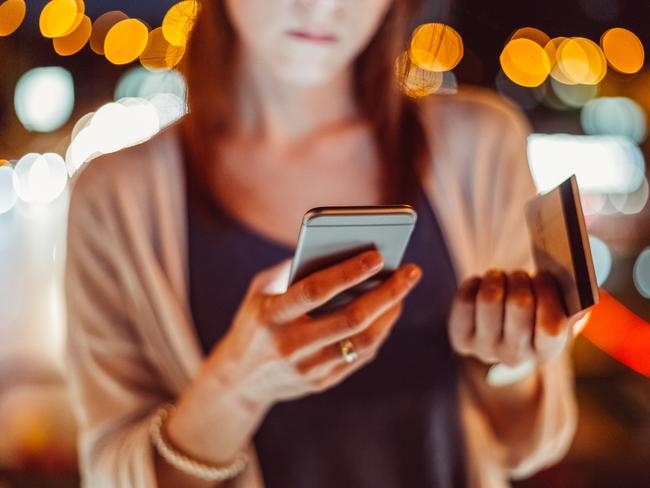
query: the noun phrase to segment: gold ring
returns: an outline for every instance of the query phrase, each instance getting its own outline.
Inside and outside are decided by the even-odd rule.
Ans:
[[[345,362],[350,363],[354,362],[358,357],[359,355],[355,348],[353,343],[350,338],[339,341],[339,345],[341,352],[341,354]]]

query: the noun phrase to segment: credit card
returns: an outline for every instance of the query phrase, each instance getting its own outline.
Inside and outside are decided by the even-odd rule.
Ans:
[[[554,276],[561,289],[567,314],[572,315],[599,302],[599,295],[590,246],[575,174],[554,189],[529,201],[526,206],[526,218],[529,230],[535,263],[538,271],[546,271]]]

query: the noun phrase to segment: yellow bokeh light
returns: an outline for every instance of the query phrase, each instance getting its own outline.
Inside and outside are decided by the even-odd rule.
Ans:
[[[24,19],[26,11],[26,5],[24,0],[7,0],[0,4],[0,37],[7,36],[15,32],[22,23]]]
[[[439,23],[428,23],[419,26],[414,32],[412,36],[409,52],[411,60],[419,67],[426,70],[439,72],[452,70],[459,62],[462,58],[464,50],[462,38],[452,27]]]
[[[90,38],[92,26],[90,18],[84,14],[81,22],[75,30],[65,36],[53,39],[53,46],[58,55],[65,56],[73,55],[78,52],[83,48]]]
[[[173,5],[167,12],[164,17],[162,24],[162,31],[165,38],[170,44],[177,46],[184,46],[187,42],[188,38],[200,9],[199,1],[194,0],[184,0]]]
[[[425,70],[414,64],[410,57],[409,53],[405,51],[395,60],[395,73],[401,89],[403,93],[412,98],[421,98],[434,93],[442,86],[443,80],[443,76],[442,72],[436,71]]]
[[[599,46],[592,41],[588,39],[580,37],[573,37],[562,41],[557,48],[555,54],[555,67],[550,73],[556,80],[566,84],[598,84],[604,77],[607,70],[607,64],[603,53]]]
[[[528,38],[517,38],[509,41],[504,48],[500,56],[500,64],[506,76],[515,83],[527,87],[535,87],[540,85],[545,81],[549,74],[551,69],[551,64],[547,54],[540,44]]]
[[[623,28],[612,28],[605,32],[601,38],[600,43],[609,64],[613,68],[622,73],[630,74],[638,72],[642,67],[644,63],[644,48],[639,38],[632,32]]]
[[[516,30],[510,37],[510,41],[517,39],[527,39],[531,40],[535,42],[543,48],[547,45],[551,38],[545,33],[539,29],[532,27],[525,27]]]
[[[96,19],[95,20],[92,26],[92,30],[90,40],[90,46],[92,51],[100,55],[104,55],[104,45],[107,34],[112,27],[119,22],[128,18],[126,14],[120,11],[110,11],[103,14]]]
[[[147,46],[148,38],[148,29],[146,25],[137,19],[125,19],[115,24],[107,33],[104,45],[104,53],[107,59],[113,64],[120,65],[130,63],[139,57]]]
[[[185,46],[175,46],[170,44],[164,37],[161,26],[150,32],[147,46],[140,57],[141,64],[148,69],[154,71],[170,69],[177,65],[183,57],[185,50]]]
[[[74,0],[52,0],[45,5],[41,13],[39,19],[39,25],[41,33],[44,37],[51,38],[60,37],[70,30],[77,18],[78,11],[77,2]]]
[[[9,163],[9,161],[5,159],[0,159],[0,166],[8,165]]]

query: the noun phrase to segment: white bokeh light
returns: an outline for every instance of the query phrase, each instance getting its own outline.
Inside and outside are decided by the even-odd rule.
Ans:
[[[14,190],[13,183],[13,168],[8,165],[0,166],[0,214],[6,213],[12,209],[16,202],[17,196]]]
[[[650,247],[646,247],[639,255],[635,263],[633,270],[633,277],[635,286],[641,295],[646,298],[650,298]]]
[[[642,142],[646,135],[646,119],[645,114],[641,106],[631,99],[626,97],[602,97],[591,100],[585,104],[581,112],[581,124],[586,134],[595,135],[614,135],[625,136],[638,143]]]
[[[14,103],[17,116],[25,128],[31,131],[46,132],[54,131],[66,123],[72,112],[74,104],[74,89],[72,76],[70,72],[60,67],[40,67],[28,71],[17,81],[14,97]]]
[[[95,112],[83,116],[75,125],[71,142],[66,151],[65,159],[69,174],[74,174],[83,164],[99,155],[115,152],[123,148],[137,144],[148,139],[157,133],[161,127],[159,114],[155,106],[147,100],[142,98],[131,98],[127,97],[104,105]]]
[[[599,193],[630,193],[635,191],[643,184],[645,163],[641,149],[628,138],[620,136],[584,136],[564,134],[531,134],[528,139],[528,156],[531,172],[539,191],[548,191],[575,173],[581,191]]]
[[[19,198],[25,202],[45,204],[54,201],[65,189],[68,178],[67,170],[63,158],[55,153],[40,154],[36,153],[29,153],[21,158],[16,165],[13,176],[14,188]]]
[[[610,273],[612,265],[612,258],[611,253],[607,245],[600,239],[589,234],[589,242],[598,285],[601,286],[607,279]]]

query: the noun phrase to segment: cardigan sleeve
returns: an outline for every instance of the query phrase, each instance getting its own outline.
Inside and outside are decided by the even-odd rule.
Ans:
[[[66,355],[68,380],[79,428],[78,446],[82,481],[84,486],[100,487],[148,487],[156,485],[152,451],[148,434],[149,419],[152,412],[164,399],[156,386],[159,382],[139,346],[139,341],[129,323],[127,303],[124,298],[114,254],[118,244],[96,199],[97,186],[92,184],[92,178],[82,173],[72,193],[69,215],[65,281],[68,322]]]
[[[470,455],[479,465],[475,477],[481,480],[478,486],[494,486],[500,484],[494,480],[526,477],[560,460],[569,449],[576,427],[577,420],[569,347],[559,358],[539,367],[541,382],[541,394],[531,438],[516,448],[506,445],[498,439],[477,402],[465,384],[461,386],[461,405]],[[490,181],[483,182],[490,188],[481,193],[484,197],[482,202],[474,202],[476,206],[485,209],[480,222],[476,224],[487,239],[476,243],[476,252],[480,257],[478,264],[479,269],[499,268],[511,271],[517,269],[532,271],[534,267],[524,214],[525,203],[536,193],[527,162],[527,136],[530,131],[524,115],[506,103],[492,98],[488,111],[491,128],[492,147],[495,147],[488,174],[492,175]]]

